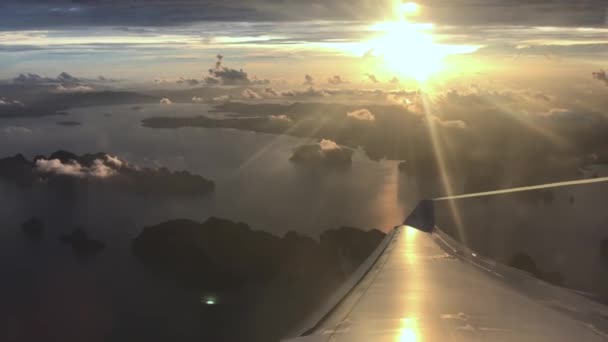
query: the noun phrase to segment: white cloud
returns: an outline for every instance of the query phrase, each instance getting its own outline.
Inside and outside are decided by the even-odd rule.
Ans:
[[[124,164],[124,162],[122,161],[117,157],[109,155],[106,154],[105,156],[107,162],[116,166],[117,167],[122,167]]]
[[[251,99],[262,99],[262,96],[261,96],[253,90],[249,88],[243,90],[241,94],[244,98]]]
[[[285,97],[326,97],[332,95],[323,89],[316,89],[312,87],[307,88],[309,89],[303,90],[290,90],[282,92],[281,95]]]
[[[321,150],[325,151],[330,150],[341,149],[341,147],[335,142],[331,140],[327,139],[322,139],[319,143]]]
[[[231,97],[228,95],[222,95],[220,96],[219,96],[212,98],[213,101],[220,102],[226,101],[230,100]]]
[[[5,126],[3,130],[5,134],[28,134],[32,133],[32,130],[28,128],[21,126]]]
[[[16,100],[11,100],[6,98],[0,97],[0,106],[22,106],[25,105],[21,102]]]
[[[53,159],[49,160],[43,159],[38,159],[36,162],[36,168],[40,171],[46,173],[52,173],[62,175],[74,176],[81,177],[85,175],[83,171],[83,167],[78,163],[74,161],[64,164],[58,159]]]
[[[173,102],[169,99],[167,98],[163,98],[160,100],[160,104],[163,105],[171,105],[172,103]]]
[[[64,85],[60,84],[55,88],[55,92],[62,93],[82,93],[91,92],[95,91],[95,89],[89,86],[83,85]]]
[[[205,100],[201,97],[197,97],[196,96],[192,97],[192,102],[199,103],[204,101]]]
[[[105,160],[99,159],[95,159],[90,167],[85,167],[73,160],[65,163],[58,159],[40,159],[36,160],[36,168],[39,172],[60,175],[76,177],[83,177],[106,178],[117,174],[117,170],[111,166],[120,167],[125,163],[118,158],[106,154]]]
[[[467,123],[462,120],[444,120],[436,116],[432,115],[429,115],[425,118],[432,121],[433,123],[443,127],[449,128],[453,128],[466,129],[467,127]]]
[[[350,112],[347,113],[347,117],[350,117],[358,120],[365,121],[375,121],[375,115],[368,110],[368,109],[363,108]]]
[[[271,115],[268,117],[272,120],[283,121],[290,122],[292,121],[291,118],[286,115],[282,114],[283,115]]]
[[[95,159],[97,160],[94,160],[93,164],[89,170],[88,174],[94,177],[103,178],[105,178],[113,175],[117,172],[116,171],[110,167],[106,165],[105,165],[103,161],[99,159]]]
[[[274,89],[272,88],[265,88],[264,91],[264,95],[268,96],[269,97],[276,97],[281,95]]]

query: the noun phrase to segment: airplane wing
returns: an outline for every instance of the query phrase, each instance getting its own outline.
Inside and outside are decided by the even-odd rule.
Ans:
[[[542,281],[526,273],[482,257],[465,245],[444,232],[439,226],[443,210],[448,207],[440,200],[421,202],[403,225],[395,228],[378,248],[345,285],[328,302],[327,306],[319,310],[289,342],[319,341],[582,341],[608,341],[608,308],[574,291]],[[529,191],[543,191],[538,188]]]

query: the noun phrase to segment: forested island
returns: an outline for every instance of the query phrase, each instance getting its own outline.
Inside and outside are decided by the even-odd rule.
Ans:
[[[67,151],[57,151],[47,156],[36,156],[30,161],[20,154],[0,159],[0,179],[11,181],[21,186],[49,185],[62,190],[83,188],[89,185],[97,184],[135,193],[162,195],[187,195],[194,196],[203,195],[213,192],[215,187],[214,182],[203,177],[186,171],[171,171],[166,168],[142,168],[131,164],[119,158],[102,152],[93,154],[77,155]]]
[[[205,339],[217,341],[277,341],[308,316],[365,260],[386,235],[378,230],[365,231],[347,227],[327,230],[320,235],[319,240],[290,231],[282,237],[262,231],[252,230],[248,225],[212,217],[203,223],[182,219],[169,221],[145,228],[132,242],[132,251],[151,271],[169,279],[175,279],[185,288],[198,291],[201,295],[201,323],[205,331]]]

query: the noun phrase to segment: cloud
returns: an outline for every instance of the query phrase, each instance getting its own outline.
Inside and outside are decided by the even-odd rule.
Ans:
[[[389,80],[389,83],[393,84],[397,84],[401,82],[400,81],[395,75],[393,78]]]
[[[312,87],[307,88],[309,89],[303,90],[290,90],[282,92],[281,95],[285,97],[326,97],[331,95],[330,93],[323,89],[316,89]]]
[[[160,100],[160,104],[163,105],[171,105],[172,103],[172,101],[168,98],[165,97]]]
[[[353,118],[357,120],[364,121],[375,121],[375,117],[373,113],[372,113],[367,109],[364,108],[356,110],[347,113],[347,117]]]
[[[312,76],[308,74],[305,75],[305,80],[304,84],[307,85],[313,86],[312,85],[314,84],[314,80]]]
[[[28,134],[32,133],[32,130],[28,128],[21,126],[5,126],[3,130],[5,134]]]
[[[125,163],[117,157],[109,155],[106,154],[105,156],[108,163],[117,167],[121,167],[126,164]]]
[[[2,97],[0,97],[0,106],[19,106],[21,107],[25,105],[20,101],[16,100],[12,100]]]
[[[292,120],[289,116],[282,114],[280,115],[271,115],[268,117],[272,120],[280,121],[291,122]]]
[[[220,96],[219,96],[212,98],[213,101],[220,102],[227,101],[231,99],[232,98],[228,95],[222,95]]]
[[[77,78],[66,72],[61,72],[58,76],[54,78],[46,77],[33,73],[22,73],[13,79],[13,83],[28,84],[39,84],[60,83],[64,84],[66,83],[70,84],[77,83],[81,81],[81,79]]]
[[[224,56],[219,53],[216,57],[216,62],[214,67],[209,69],[208,72],[209,76],[205,77],[204,82],[209,85],[239,85],[262,84],[269,84],[270,80],[259,80],[256,78],[250,80],[247,73],[242,69],[237,70],[224,65]]]
[[[75,83],[80,82],[80,79],[75,77],[70,74],[66,72],[63,72],[59,74],[56,79],[58,82],[67,83]]]
[[[375,57],[374,54],[375,51],[374,48],[372,48],[367,50],[366,50],[363,55],[364,58],[370,58]]]
[[[199,84],[202,82],[196,79],[188,79],[181,77],[175,82],[179,85],[194,86],[200,85]]]
[[[192,102],[199,103],[204,102],[204,99],[201,97],[200,97],[195,96],[191,98]]]
[[[110,177],[116,173],[116,171],[110,167],[105,164],[102,160],[98,159],[94,160],[93,164],[89,170],[89,175],[93,177],[102,178]]]
[[[105,155],[104,159],[95,159],[88,168],[73,160],[64,163],[59,159],[36,159],[36,167],[37,172],[83,178],[85,177],[100,178],[105,178],[113,176],[119,172],[116,170],[127,164],[115,156]]]
[[[337,143],[332,140],[326,139],[322,139],[319,143],[320,149],[323,151],[327,151],[332,150],[341,149],[341,148]]]
[[[69,162],[64,164],[58,159],[53,159],[49,160],[45,159],[37,159],[36,162],[36,168],[39,172],[46,173],[52,173],[54,174],[71,176],[82,177],[85,175],[84,168],[78,163],[74,161]]]
[[[467,127],[467,123],[462,120],[443,120],[438,117],[434,116],[431,116],[435,123],[447,128],[451,128],[466,129]]]
[[[264,95],[273,97],[277,97],[280,96],[280,93],[274,89],[272,88],[265,88],[264,91]]]
[[[379,83],[379,82],[375,75],[373,74],[367,74],[365,75],[369,78],[367,79],[373,83]]]
[[[55,92],[60,93],[81,93],[92,92],[96,90],[90,86],[82,85],[67,85],[60,84],[55,88]]]
[[[331,76],[333,77],[328,78],[328,83],[332,84],[333,85],[337,85],[347,83],[349,82],[347,82],[340,77],[342,76],[337,75]]]
[[[604,83],[607,87],[608,85],[608,76],[605,70],[602,69],[597,72],[593,72],[592,75],[593,78]]]
[[[253,90],[249,88],[246,89],[245,89],[241,92],[241,96],[248,99],[253,99],[255,100],[262,99],[262,96],[261,96]]]
[[[156,27],[167,27],[204,22],[267,22],[293,20],[332,20],[345,21],[350,20],[377,21],[385,19],[394,2],[390,0],[352,0],[346,5],[341,1],[311,0],[306,2],[266,0],[233,0],[220,2],[211,0],[182,0],[177,3],[171,0],[138,1],[126,0],[98,1],[72,0],[3,0],[0,15],[0,28],[7,30],[41,29],[71,27],[115,27],[126,26],[139,28]],[[509,0],[491,1],[479,7],[479,0],[462,0],[458,1],[434,0],[424,2],[425,10],[413,19],[422,22],[431,22],[440,25],[464,25],[468,26],[489,25],[584,26],[601,26],[606,24],[606,0],[539,0],[535,1]]]

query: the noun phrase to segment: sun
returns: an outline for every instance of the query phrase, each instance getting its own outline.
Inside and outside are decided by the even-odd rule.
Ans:
[[[426,80],[430,75],[439,72],[444,68],[443,61],[447,55],[458,53],[466,53],[474,51],[477,47],[443,45],[435,42],[432,32],[433,24],[418,24],[409,22],[407,18],[420,12],[420,7],[414,2],[399,3],[394,7],[399,20],[379,23],[371,26],[371,30],[381,34],[368,42],[368,48],[373,51],[375,56],[382,58],[388,68],[401,75],[411,77],[421,82]]]
[[[424,32],[422,27],[404,21],[390,22],[377,24],[372,28],[384,32],[382,36],[371,41],[370,43],[371,47],[376,54],[383,59],[384,63],[392,70],[404,76],[409,76],[414,78],[419,81],[425,81],[432,73],[437,72],[441,69],[441,62],[446,54],[443,48],[439,45],[434,43],[431,35]]]
[[[412,2],[408,2],[400,5],[400,7],[401,11],[405,14],[414,14],[418,12],[419,11],[419,7],[416,3]]]

